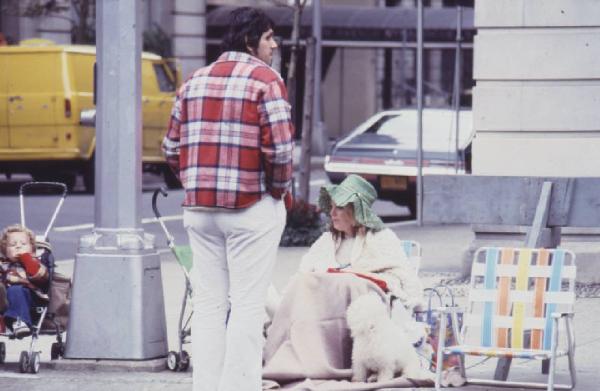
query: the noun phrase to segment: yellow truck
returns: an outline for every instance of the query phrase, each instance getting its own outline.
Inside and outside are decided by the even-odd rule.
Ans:
[[[0,172],[9,178],[14,173],[28,173],[36,180],[48,180],[64,182],[70,189],[74,186],[77,175],[81,173],[86,191],[94,192],[94,172],[95,128],[80,125],[81,112],[94,108],[93,97],[93,70],[95,59],[95,47],[79,45],[57,45],[45,40],[29,40],[15,46],[0,46]],[[167,60],[151,53],[143,53],[141,65],[142,81],[142,111],[143,123],[142,162],[143,170],[163,174],[168,187],[176,187],[179,183],[166,165],[160,147],[161,141],[166,131],[177,82],[177,73]]]

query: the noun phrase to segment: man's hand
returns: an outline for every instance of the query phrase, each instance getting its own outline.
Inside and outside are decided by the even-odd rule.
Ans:
[[[287,211],[291,211],[292,208],[294,203],[294,200],[292,195],[291,192],[287,192],[284,196],[284,201],[285,207]]]

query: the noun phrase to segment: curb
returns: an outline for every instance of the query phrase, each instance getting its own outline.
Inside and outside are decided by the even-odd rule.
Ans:
[[[166,357],[146,360],[134,360],[84,359],[61,359],[45,363],[45,367],[61,371],[84,371],[119,372],[161,372],[167,370],[166,361]]]

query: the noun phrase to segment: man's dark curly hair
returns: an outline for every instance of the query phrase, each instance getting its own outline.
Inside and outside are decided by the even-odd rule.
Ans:
[[[270,29],[274,29],[275,25],[272,19],[267,16],[263,11],[255,8],[247,7],[242,7],[234,10],[230,13],[229,28],[222,41],[221,48],[224,51],[235,51],[248,53],[248,46],[256,50],[258,46],[262,34]]]

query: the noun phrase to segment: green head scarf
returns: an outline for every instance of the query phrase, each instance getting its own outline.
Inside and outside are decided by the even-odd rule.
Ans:
[[[377,193],[374,187],[367,181],[363,178],[355,174],[351,174],[338,185],[329,185],[321,188],[318,203],[322,211],[329,214],[332,202],[339,207],[343,207],[350,203],[354,205],[354,218],[359,224],[377,231],[384,228],[384,223],[373,211],[371,207],[373,203],[377,198]]]

